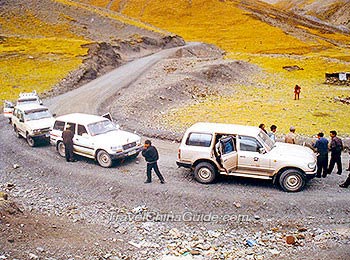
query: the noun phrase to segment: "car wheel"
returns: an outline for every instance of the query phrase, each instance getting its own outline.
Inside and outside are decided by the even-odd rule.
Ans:
[[[98,151],[96,158],[100,166],[105,167],[103,168],[108,168],[112,166],[112,160],[110,156],[106,151],[102,150]]]
[[[9,122],[9,124],[12,124],[12,119],[10,118],[8,118]]]
[[[195,166],[194,172],[194,176],[197,181],[201,183],[208,184],[214,182],[214,181],[216,178],[216,171],[213,165],[209,163],[205,162],[202,162]]]
[[[34,137],[32,137],[28,134],[27,133],[26,139],[29,146],[34,147],[35,146],[35,142],[33,138]]]
[[[19,133],[19,132],[16,126],[14,126],[14,131],[17,138],[20,138],[21,136]]]
[[[63,142],[59,142],[57,146],[57,150],[59,154],[61,157],[65,157],[65,146]]]
[[[281,187],[284,191],[291,192],[297,192],[301,190],[302,190],[305,185],[306,181],[304,175],[299,170],[295,169],[288,169],[283,172],[280,176],[279,181]]]

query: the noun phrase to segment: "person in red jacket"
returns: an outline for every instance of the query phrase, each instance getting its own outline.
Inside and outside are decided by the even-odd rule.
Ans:
[[[299,101],[299,96],[301,91],[301,87],[299,85],[295,85],[294,92],[294,100],[298,99]]]

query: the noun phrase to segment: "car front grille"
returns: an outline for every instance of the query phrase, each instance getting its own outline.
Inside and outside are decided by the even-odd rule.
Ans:
[[[131,142],[133,143],[129,143],[127,144],[122,146],[123,148],[123,150],[127,150],[136,146],[136,142]]]

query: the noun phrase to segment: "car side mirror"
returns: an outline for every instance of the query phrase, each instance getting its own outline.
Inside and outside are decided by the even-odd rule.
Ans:
[[[265,154],[266,152],[265,148],[259,148],[259,153],[261,154]]]
[[[23,123],[24,121],[24,119],[19,119],[19,122]]]
[[[52,116],[55,117],[58,115],[54,113]]]

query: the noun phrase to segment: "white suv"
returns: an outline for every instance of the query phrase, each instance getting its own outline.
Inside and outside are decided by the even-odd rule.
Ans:
[[[30,146],[35,146],[36,142],[42,139],[49,141],[50,134],[49,134],[54,121],[53,117],[49,111],[48,108],[38,104],[27,104],[15,106],[11,119],[13,128],[15,133],[17,137],[24,137],[27,141]]]
[[[202,183],[210,183],[214,181],[218,174],[265,179],[271,179],[275,183],[279,183],[283,190],[293,192],[300,191],[304,186],[307,180],[314,177],[317,169],[316,162],[316,156],[310,148],[302,146],[277,142],[272,141],[260,128],[247,126],[228,124],[204,123],[197,123],[189,128],[186,132],[179,147],[177,165],[180,167],[185,167],[194,169],[194,176],[196,180]]]
[[[113,160],[128,157],[132,157],[136,158],[142,149],[141,141],[141,137],[135,134],[120,130],[118,126],[105,117],[79,113],[75,113],[57,117],[50,135],[51,144],[55,145],[58,152],[61,156],[65,157],[65,148],[62,139],[62,133],[66,128],[67,124],[71,125],[71,129],[74,133],[73,143],[74,153],[83,156],[94,159],[103,167],[111,167]]]

